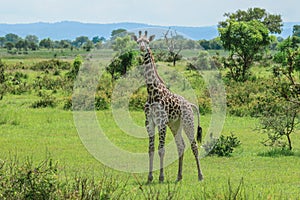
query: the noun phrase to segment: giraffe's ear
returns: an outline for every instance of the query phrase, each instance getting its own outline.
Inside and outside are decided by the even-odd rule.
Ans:
[[[134,41],[137,41],[137,36],[135,35],[133,35],[131,36]]]
[[[155,35],[151,35],[149,38],[149,42],[153,41],[155,37]]]

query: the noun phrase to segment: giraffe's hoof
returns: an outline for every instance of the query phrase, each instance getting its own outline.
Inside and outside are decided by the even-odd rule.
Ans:
[[[175,182],[176,183],[180,182],[182,179],[183,178],[177,178]]]
[[[182,176],[180,175],[179,175],[176,180],[176,182],[180,182],[182,180]]]
[[[148,181],[146,182],[151,183],[153,180],[153,176],[148,176]]]
[[[164,176],[160,176],[159,179],[160,184],[161,183],[164,182]]]
[[[204,179],[203,175],[199,175],[198,179],[199,181],[203,181]]]

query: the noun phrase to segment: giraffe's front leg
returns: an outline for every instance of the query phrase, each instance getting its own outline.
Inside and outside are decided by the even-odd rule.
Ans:
[[[155,134],[155,126],[149,115],[146,115],[146,121],[145,123],[149,138],[149,167],[148,182],[151,182],[153,179],[153,164],[154,154],[155,146],[154,148]]]

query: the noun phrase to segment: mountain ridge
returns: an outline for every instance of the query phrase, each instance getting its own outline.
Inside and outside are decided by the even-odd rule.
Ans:
[[[151,28],[166,29],[170,28],[177,31],[177,32],[185,35],[192,39],[198,40],[203,39],[209,40],[214,38],[218,36],[217,25],[207,26],[201,26],[197,27],[191,26],[169,26],[153,25],[144,23],[130,22],[106,23],[88,23],[73,21],[62,21],[60,22],[44,22],[26,23],[8,24],[4,23],[0,23],[0,36],[3,36],[9,33],[13,33],[23,37],[27,35],[36,35],[39,39],[48,38],[48,37],[54,40],[58,40],[67,39],[73,40],[77,37],[82,36],[87,36],[90,38],[97,36],[104,37],[108,39],[112,31],[116,29],[123,28],[130,31],[131,30],[145,28]],[[292,34],[293,25],[300,24],[300,22],[285,22],[283,28],[282,33],[278,35],[285,38]]]

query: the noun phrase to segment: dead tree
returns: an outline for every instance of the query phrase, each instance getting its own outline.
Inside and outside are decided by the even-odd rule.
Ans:
[[[180,41],[176,38],[178,38],[178,35],[176,31],[174,31],[175,35],[174,37],[173,33],[174,32],[170,30],[170,27],[167,32],[164,34],[164,38],[167,46],[168,51],[172,59],[173,65],[174,66],[176,65],[176,61],[179,60],[180,56],[180,53],[182,49],[182,45],[177,42]]]

